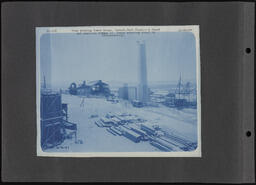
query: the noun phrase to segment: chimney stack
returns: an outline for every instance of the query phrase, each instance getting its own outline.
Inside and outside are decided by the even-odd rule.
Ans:
[[[139,78],[138,95],[138,100],[144,103],[148,102],[149,98],[148,88],[147,79],[147,73],[146,58],[146,54],[145,41],[137,41],[139,48],[139,68],[138,70],[139,74]]]

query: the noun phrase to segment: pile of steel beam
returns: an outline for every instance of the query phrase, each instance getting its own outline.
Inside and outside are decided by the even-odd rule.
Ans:
[[[131,120],[135,118],[139,121],[139,119],[144,120],[136,116],[127,114],[108,113],[105,117],[101,118],[94,123],[100,127],[106,127],[108,132],[115,136],[123,136],[136,143],[143,141],[147,141],[153,146],[157,148],[162,151],[179,151],[181,150],[186,151],[191,150],[196,148],[196,144],[189,141],[181,137],[176,136],[168,133],[162,130],[159,126],[155,125],[146,121],[136,122]]]

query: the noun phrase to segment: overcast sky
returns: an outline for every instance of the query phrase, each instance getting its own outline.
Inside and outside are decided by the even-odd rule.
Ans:
[[[195,39],[192,33],[186,32],[161,32],[157,33],[137,34],[126,34],[122,36],[104,36],[100,34],[90,35],[80,35],[72,33],[54,34],[44,34],[41,38],[40,42],[41,46],[41,63],[50,62],[52,84],[67,84],[84,80],[88,81],[97,80],[110,81],[131,82],[135,83],[138,82],[138,68],[139,50],[136,41],[144,40],[146,47],[147,74],[149,83],[159,81],[177,81],[181,72],[183,79],[196,80],[196,56]],[[50,70],[41,65],[41,71]]]

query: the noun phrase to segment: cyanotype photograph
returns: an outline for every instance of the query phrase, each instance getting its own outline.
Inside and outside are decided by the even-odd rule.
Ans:
[[[82,157],[201,157],[201,128],[200,69],[199,26],[89,26],[87,27],[36,27],[36,34],[37,94],[37,156]]]

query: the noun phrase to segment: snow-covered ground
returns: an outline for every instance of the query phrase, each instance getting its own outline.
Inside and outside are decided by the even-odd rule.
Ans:
[[[77,139],[83,142],[77,145],[73,139],[67,139],[60,145],[54,148],[48,149],[45,152],[148,152],[161,151],[153,146],[147,141],[140,141],[139,143],[135,143],[123,136],[115,136],[108,132],[104,127],[102,128],[98,127],[94,122],[105,115],[109,112],[116,113],[122,113],[124,112],[139,116],[141,118],[147,120],[147,124],[157,125],[167,132],[186,139],[192,142],[197,142],[197,109],[185,109],[179,110],[161,105],[158,107],[148,107],[138,108],[134,107],[127,101],[122,100],[118,103],[113,103],[103,98],[87,98],[63,94],[62,99],[62,103],[68,103],[68,109],[69,121],[77,124]],[[90,118],[91,115],[99,115],[95,118]]]

